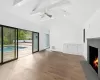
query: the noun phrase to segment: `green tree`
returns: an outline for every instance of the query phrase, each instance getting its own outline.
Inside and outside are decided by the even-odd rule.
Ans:
[[[25,40],[26,38],[26,32],[23,30],[19,30],[18,33],[18,39],[21,40]]]
[[[14,35],[15,31],[14,29],[7,28],[3,28],[3,35],[4,39],[3,37],[4,45],[11,44],[12,44],[15,37],[15,33]]]

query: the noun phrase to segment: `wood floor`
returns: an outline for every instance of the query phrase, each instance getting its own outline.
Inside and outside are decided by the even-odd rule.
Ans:
[[[73,55],[65,54],[58,52],[48,52],[47,51],[43,52],[35,53],[35,54],[24,57],[12,62],[5,64],[1,66],[0,67],[0,80],[86,80],[83,70],[81,66],[80,61],[84,59],[82,56],[77,56]]]

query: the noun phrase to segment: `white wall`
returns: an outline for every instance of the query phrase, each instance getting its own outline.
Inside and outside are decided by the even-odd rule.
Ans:
[[[46,45],[45,37],[45,34],[49,34],[50,32],[48,29],[44,28],[43,29],[41,25],[40,34],[40,42],[41,46],[40,44],[40,50],[41,50],[48,48],[44,45]]]
[[[63,19],[59,18],[61,19],[57,19],[57,22],[56,20],[52,22],[52,24],[50,28],[50,47],[52,50],[52,46],[55,46],[55,50],[58,51],[64,52],[63,51],[63,47],[64,43],[70,43],[75,44],[73,43],[78,44],[82,44],[83,43],[82,36],[82,27],[81,27],[78,25],[74,23],[69,20],[64,18]]]
[[[29,30],[34,30],[39,32],[39,26],[33,23],[28,21],[28,20],[23,19],[18,16],[12,14],[8,12],[4,11],[1,10],[0,13],[0,24],[6,25],[19,28]]]
[[[41,50],[45,49],[44,44],[45,44],[44,37],[42,37],[46,34],[44,33],[47,33],[49,34],[49,30],[43,27],[41,27],[27,20],[23,19],[18,16],[12,14],[5,11],[2,11],[1,9],[0,14],[0,24],[9,26],[18,28],[32,31],[39,32],[40,34],[40,50]]]
[[[84,54],[83,55],[87,61],[87,38],[96,38],[100,37],[100,10],[96,11],[96,12],[89,20],[84,26],[86,30],[86,43],[84,45]]]

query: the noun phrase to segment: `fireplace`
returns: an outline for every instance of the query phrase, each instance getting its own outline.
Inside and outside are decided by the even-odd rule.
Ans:
[[[87,60],[89,64],[90,68],[90,69],[93,73],[93,74],[99,78],[100,80],[100,38],[90,38],[88,39],[87,40]]]
[[[98,48],[91,46],[89,46],[89,63],[98,74]]]

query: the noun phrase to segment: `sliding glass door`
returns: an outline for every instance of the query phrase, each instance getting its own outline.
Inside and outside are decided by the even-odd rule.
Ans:
[[[12,60],[17,59],[17,29],[8,27],[3,27],[3,62],[6,62]]]
[[[31,54],[32,52],[36,52],[39,51],[39,33],[35,32],[28,31],[24,30],[22,30],[15,28],[7,26],[1,25],[0,26],[0,62],[1,64],[5,63],[18,59],[18,56],[21,56]],[[18,53],[19,51],[19,55]]]
[[[33,52],[35,52],[39,51],[39,33],[35,32],[33,32],[33,50],[32,48]]]
[[[18,57],[22,57],[32,54],[32,32],[27,30],[18,29],[18,55],[19,53]]]

